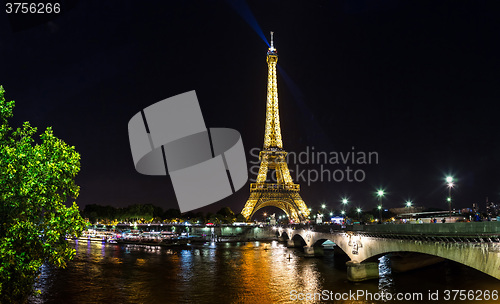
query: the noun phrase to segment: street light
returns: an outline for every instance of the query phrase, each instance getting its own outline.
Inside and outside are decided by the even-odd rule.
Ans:
[[[379,216],[380,224],[382,221],[382,214],[381,216],[382,207],[380,204],[377,208],[379,211]]]
[[[357,208],[356,212],[358,213],[358,219],[360,222],[360,218],[361,208]]]
[[[408,200],[407,202],[406,200],[406,206],[408,209],[411,208],[412,204],[412,202]],[[410,213],[410,221],[412,219],[412,215]]]
[[[346,198],[342,198],[342,205],[343,203],[342,210],[342,214],[346,214],[345,213],[344,209],[345,210],[348,203],[348,199]]]
[[[325,209],[326,207],[325,203],[324,205],[323,203],[321,206],[322,209]]]
[[[448,195],[447,200],[449,207],[449,213],[450,223],[451,221],[451,201],[452,203],[451,194],[451,189],[454,187],[453,178],[452,176],[447,176],[446,179],[447,184],[448,188]]]
[[[384,190],[381,189],[377,191],[377,195],[379,200],[379,204],[378,208],[379,212],[379,217],[381,223],[383,221],[382,216],[382,199],[385,194]]]

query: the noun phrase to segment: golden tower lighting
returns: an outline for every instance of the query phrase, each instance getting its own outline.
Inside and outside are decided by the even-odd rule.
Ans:
[[[241,213],[248,220],[260,209],[267,206],[272,206],[280,208],[286,213],[290,220],[297,222],[304,221],[308,216],[310,212],[299,193],[300,189],[299,185],[293,183],[286,161],[286,153],[283,148],[279,116],[277,84],[276,68],[278,59],[277,51],[274,47],[273,36],[273,32],[271,32],[271,45],[267,53],[268,75],[267,95],[266,118],[265,132],[263,149],[259,154],[260,166],[256,182],[250,185],[250,196],[245,205]],[[270,183],[266,182],[267,175],[269,170],[275,170],[277,179],[276,183]]]

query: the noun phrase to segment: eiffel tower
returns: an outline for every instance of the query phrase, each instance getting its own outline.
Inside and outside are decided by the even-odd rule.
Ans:
[[[271,45],[267,53],[268,75],[266,120],[265,133],[263,150],[259,153],[260,165],[256,183],[251,183],[250,188],[250,196],[245,205],[241,213],[248,220],[260,209],[267,206],[273,206],[282,209],[287,215],[289,219],[298,222],[304,221],[309,215],[309,210],[299,194],[300,188],[298,184],[293,183],[286,161],[287,152],[284,151],[282,141],[279,117],[277,83],[276,69],[278,58],[277,51],[274,47],[273,38],[273,32],[271,32]],[[275,170],[276,174],[277,183],[269,183],[266,181],[269,170]]]

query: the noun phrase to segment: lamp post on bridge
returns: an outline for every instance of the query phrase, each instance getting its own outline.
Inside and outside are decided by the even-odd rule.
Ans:
[[[341,214],[344,216],[346,212],[345,210],[346,210],[348,202],[348,199],[344,197],[344,199],[343,197],[341,201],[342,203],[342,207]]]
[[[412,206],[412,202],[410,201],[406,201],[406,206],[408,209],[409,214],[410,212],[410,221],[412,217],[411,215],[411,211],[410,210]]]
[[[379,211],[379,220],[381,224],[383,220],[382,217],[382,199],[385,194],[384,190],[381,189],[377,191],[378,201],[379,199],[379,204],[377,208]]]
[[[451,194],[451,189],[454,187],[453,178],[452,176],[447,176],[446,179],[447,184],[448,188],[448,195],[447,200],[449,207],[449,219],[451,223],[451,205],[452,201]]]
[[[361,208],[357,208],[356,213],[357,211],[358,217],[358,221],[361,222],[360,216],[361,210]]]

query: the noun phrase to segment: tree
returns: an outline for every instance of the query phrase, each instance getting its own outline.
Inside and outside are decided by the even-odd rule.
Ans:
[[[171,220],[175,219],[182,217],[181,216],[180,210],[178,209],[169,209],[165,211],[163,216],[165,220],[173,221]]]
[[[65,238],[79,235],[86,224],[79,214],[78,207],[74,201],[79,194],[79,188],[73,180],[80,169],[80,157],[73,147],[54,136],[51,127],[47,128],[40,136],[41,142],[36,143],[34,137],[37,130],[27,122],[15,130],[8,125],[8,119],[13,116],[14,101],[6,102],[4,98],[4,89],[0,85],[0,240],[0,303],[24,303],[33,290],[33,286],[43,263],[59,267],[65,267],[75,254],[75,250],[70,248]],[[63,203],[72,201],[69,208]]]
[[[222,207],[217,213],[219,219],[221,223],[228,224],[229,224],[233,223],[236,219],[236,217],[233,211],[228,207]]]
[[[371,223],[374,221],[374,217],[373,214],[369,213],[364,213],[362,216],[362,220],[367,223]]]
[[[236,220],[238,222],[247,222],[247,220],[241,213],[237,215]]]
[[[222,215],[224,217],[234,217],[235,215],[233,211],[232,211],[230,207],[224,207],[222,208],[216,213]]]

